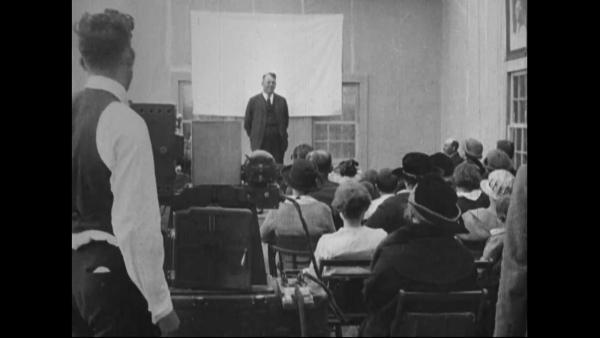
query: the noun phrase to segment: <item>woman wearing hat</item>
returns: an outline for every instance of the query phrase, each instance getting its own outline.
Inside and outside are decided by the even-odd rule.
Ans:
[[[317,188],[317,180],[318,174],[316,169],[312,162],[305,159],[297,159],[290,168],[284,172],[283,176],[287,183],[292,189],[293,195],[300,206],[302,214],[307,224],[308,230],[311,236],[317,236],[326,233],[335,232],[331,211],[328,205],[318,201],[308,194]],[[279,205],[278,209],[269,212],[260,228],[261,238],[263,242],[275,244],[276,237],[281,235],[290,236],[305,236],[305,232],[298,214],[297,210],[291,202],[287,201]]]
[[[410,223],[386,237],[375,252],[371,266],[372,276],[365,281],[364,296],[368,309],[369,315],[361,327],[361,336],[389,336],[391,321],[396,310],[396,297],[398,290],[442,292],[475,289],[476,272],[473,259],[469,251],[453,238],[454,234],[462,226],[458,223],[461,213],[458,207],[456,194],[439,175],[427,175],[420,180],[409,196],[406,217],[410,219]]]
[[[485,242],[492,235],[500,232],[494,229],[503,229],[514,180],[514,176],[506,170],[501,169],[492,171],[487,179],[480,181],[481,191],[489,197],[490,203],[489,207],[469,210],[465,212],[462,216],[465,226],[470,233],[456,235],[461,240],[466,241]]]

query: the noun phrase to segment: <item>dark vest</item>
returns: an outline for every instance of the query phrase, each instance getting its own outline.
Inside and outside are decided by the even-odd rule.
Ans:
[[[74,97],[72,104],[72,233],[77,233],[86,230],[99,230],[113,234],[111,222],[111,212],[113,197],[110,187],[110,180],[111,172],[101,159],[96,145],[96,131],[100,115],[109,104],[118,100],[114,95],[106,91],[94,89],[85,89]]]
[[[266,126],[274,131],[278,133],[278,129],[279,127],[277,118],[275,114],[274,103],[272,104],[268,103],[268,101],[264,101],[266,102]],[[274,98],[272,98],[273,100],[274,102]]]

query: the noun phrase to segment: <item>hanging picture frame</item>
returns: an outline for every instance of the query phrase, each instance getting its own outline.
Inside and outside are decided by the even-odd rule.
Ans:
[[[507,61],[527,56],[527,0],[506,0],[506,11],[507,25],[506,29],[507,43]]]

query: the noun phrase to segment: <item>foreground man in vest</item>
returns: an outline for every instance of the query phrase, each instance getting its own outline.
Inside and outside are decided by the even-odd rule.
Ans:
[[[133,17],[114,10],[106,10],[98,15],[84,14],[74,29],[79,38],[82,66],[90,75],[84,90],[74,96],[72,108],[72,325],[74,335],[95,336],[155,336],[173,331],[179,326],[179,319],[174,311],[169,291],[162,268],[164,257],[163,241],[160,231],[160,217],[151,144],[146,124],[127,104],[126,92],[131,82],[135,54],[131,46],[131,33],[134,26]]]

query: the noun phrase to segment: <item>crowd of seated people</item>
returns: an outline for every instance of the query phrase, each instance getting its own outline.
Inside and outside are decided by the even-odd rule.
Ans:
[[[320,235],[314,252],[317,268],[311,264],[306,270],[313,274],[323,260],[338,259],[371,259],[370,277],[365,280],[361,295],[368,314],[359,331],[361,336],[386,336],[390,334],[390,323],[395,313],[395,300],[399,290],[440,292],[494,288],[493,300],[498,299],[498,308],[506,308],[510,295],[497,296],[501,277],[499,272],[504,253],[510,209],[524,206],[514,206],[513,185],[516,171],[509,152],[515,150],[512,142],[505,140],[498,141],[497,148],[489,151],[482,163],[483,145],[477,140],[470,138],[464,141],[460,150],[458,141],[450,139],[444,143],[443,151],[429,155],[418,152],[407,153],[402,159],[402,166],[398,168],[371,169],[361,172],[355,159],[344,161],[337,167],[338,175],[331,175],[333,169],[332,156],[327,151],[318,149],[300,153],[285,173],[285,180],[291,188],[291,193],[299,203],[311,235]],[[262,240],[271,244],[277,235],[292,235],[305,236],[297,212],[289,202],[285,202],[276,210],[270,211],[260,229]],[[474,262],[481,260],[494,262],[498,272],[483,283]],[[324,270],[324,274],[353,271],[366,272],[358,268],[339,268]],[[475,256],[468,242],[477,242],[481,249]],[[494,328],[493,310],[486,334],[491,335]],[[505,322],[508,315],[505,310],[499,314]],[[507,278],[506,285],[515,281]]]

